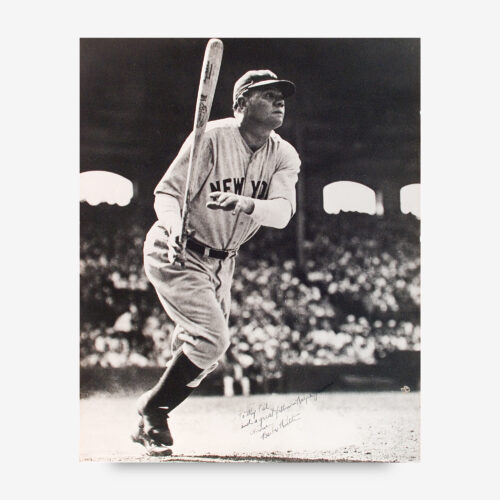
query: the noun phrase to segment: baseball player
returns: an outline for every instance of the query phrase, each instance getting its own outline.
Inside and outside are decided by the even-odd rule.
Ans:
[[[173,356],[157,384],[138,399],[139,425],[131,439],[145,446],[149,454],[170,454],[173,441],[167,422],[168,414],[182,403],[210,372],[214,370],[230,344],[228,325],[231,282],[238,248],[253,236],[261,225],[283,229],[294,214],[296,206],[295,186],[300,168],[300,160],[295,148],[273,131],[283,124],[285,112],[285,99],[296,91],[293,82],[280,79],[270,70],[251,70],[235,82],[233,93],[234,117],[208,122],[189,189],[189,221],[185,263],[182,267],[176,261],[180,251],[181,213],[192,135],[187,140],[155,189],[155,210],[158,219],[147,235],[144,246],[144,261],[146,274],[153,285],[166,312],[176,325],[172,341]]]

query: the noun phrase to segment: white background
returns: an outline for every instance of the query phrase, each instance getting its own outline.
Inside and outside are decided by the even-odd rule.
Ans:
[[[7,280],[3,280],[2,384],[3,394],[3,488],[9,498],[174,498],[315,498],[398,498],[449,497],[458,493],[483,499],[494,486],[498,452],[497,373],[493,368],[498,357],[498,289],[497,194],[498,93],[496,17],[492,2],[476,1],[467,8],[460,2],[351,1],[347,2],[185,2],[175,8],[167,2],[91,1],[79,2],[27,2],[10,4],[2,16],[1,66],[3,141],[2,225],[2,258]],[[422,186],[423,304],[422,461],[418,464],[381,465],[377,464],[95,464],[78,462],[78,327],[79,191],[79,37],[186,37],[420,37],[422,53]]]

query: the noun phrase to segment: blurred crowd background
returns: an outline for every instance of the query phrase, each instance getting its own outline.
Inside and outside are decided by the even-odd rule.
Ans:
[[[262,228],[255,238],[239,249],[232,290],[232,303],[229,323],[232,336],[232,345],[221,365],[222,374],[258,388],[281,378],[285,366],[298,365],[376,364],[393,351],[420,351],[420,265],[419,220],[410,214],[380,217],[363,214],[342,213],[308,222],[304,245],[305,263],[303,270],[298,268],[292,236],[295,228],[282,231]],[[103,205],[94,208],[81,203],[81,343],[80,359],[82,367],[163,367],[171,356],[170,340],[174,325],[166,315],[144,273],[142,262],[143,241],[150,224],[135,206],[122,207]]]

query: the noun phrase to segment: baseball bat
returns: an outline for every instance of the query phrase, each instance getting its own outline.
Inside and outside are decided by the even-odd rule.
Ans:
[[[175,261],[184,266],[188,232],[187,228],[189,211],[189,193],[193,168],[196,164],[207,122],[209,118],[216,87],[222,59],[223,49],[223,44],[221,40],[217,39],[210,39],[207,44],[204,56],[199,86],[196,103],[191,147],[182,210],[182,217],[181,222],[182,226],[180,245],[181,249]]]

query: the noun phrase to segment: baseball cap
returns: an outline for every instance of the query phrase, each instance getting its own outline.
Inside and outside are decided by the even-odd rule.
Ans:
[[[287,80],[280,80],[275,73],[266,69],[264,70],[250,70],[237,80],[234,86],[233,93],[233,105],[238,101],[236,100],[249,89],[272,85],[276,85],[282,91],[284,98],[289,97],[295,93],[295,84]]]

